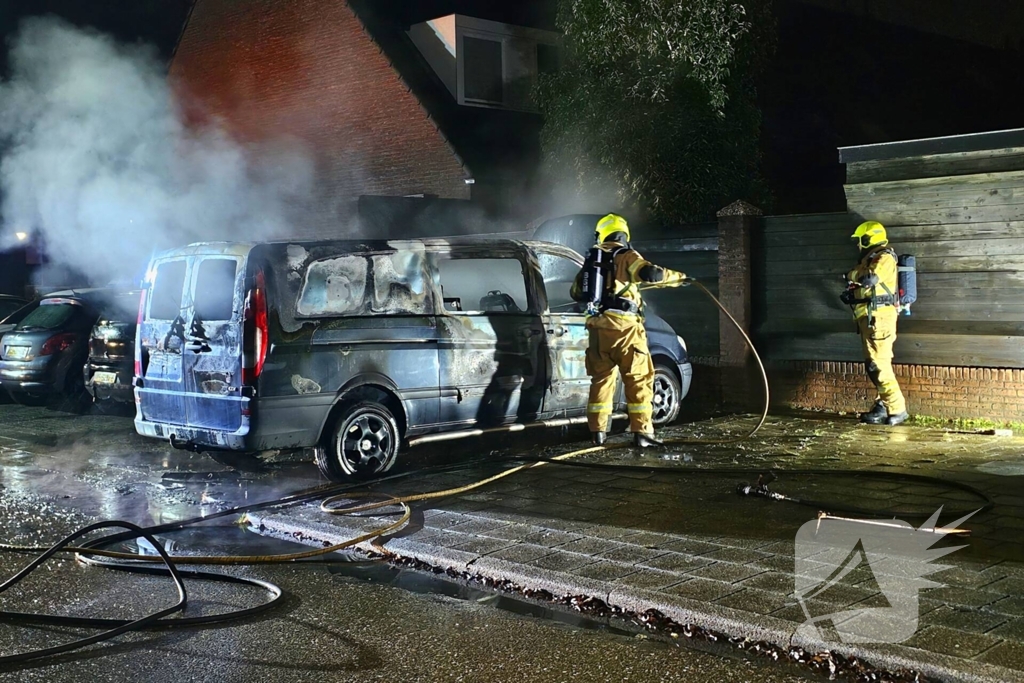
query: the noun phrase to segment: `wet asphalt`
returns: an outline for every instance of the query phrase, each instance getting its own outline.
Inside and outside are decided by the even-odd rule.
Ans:
[[[145,680],[150,681],[572,681],[806,681],[798,671],[718,653],[706,653],[630,632],[487,594],[462,590],[416,572],[392,572],[379,565],[353,564],[266,566],[214,570],[272,581],[286,591],[279,604],[262,615],[227,625],[126,634],[113,641],[47,660],[0,668],[0,680],[25,681]],[[143,525],[163,524],[325,483],[302,453],[282,453],[218,462],[208,456],[181,452],[135,435],[129,417],[112,415],[73,416],[48,410],[0,404],[0,538],[14,544],[47,545],[91,521],[122,518]],[[174,602],[176,593],[165,577],[146,577],[81,566],[60,555],[2,598],[4,609],[133,619]],[[173,538],[181,549],[221,553],[284,552],[294,547],[245,534],[228,519]],[[266,595],[250,589],[190,580],[188,616],[258,604]],[[0,653],[9,654],[84,636],[91,630],[0,624]],[[411,453],[405,468],[440,465],[503,451],[508,441],[474,442]],[[0,575],[10,576],[32,556],[0,553]],[[545,444],[519,439],[514,447],[534,450]],[[580,438],[575,432],[546,439]]]

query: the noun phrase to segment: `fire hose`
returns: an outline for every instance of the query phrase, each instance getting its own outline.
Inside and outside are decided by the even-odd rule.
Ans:
[[[582,456],[631,448],[628,442],[582,448],[549,458],[516,456],[507,460],[521,463],[468,485],[400,497],[356,490],[367,486],[362,483],[327,485],[301,491],[280,498],[232,508],[204,516],[146,528],[126,522],[103,522],[85,527],[48,548],[0,543],[0,551],[42,554],[0,586],[0,594],[19,583],[46,560],[59,553],[72,553],[79,563],[122,571],[170,576],[180,597],[176,603],[137,620],[109,619],[0,611],[0,621],[53,625],[84,626],[107,629],[99,634],[57,646],[0,657],[0,667],[68,652],[136,630],[223,623],[268,610],[283,596],[283,590],[269,582],[204,571],[179,569],[176,565],[229,566],[309,562],[367,542],[385,558],[392,555],[378,540],[401,527],[411,518],[411,503],[461,495],[522,471],[547,465],[566,465],[616,470],[635,470],[688,475],[699,474],[729,475],[753,471],[741,468],[681,469],[569,461]],[[322,512],[334,515],[350,515],[397,506],[402,512],[396,520],[343,542],[301,552],[266,555],[170,555],[154,535],[182,529],[219,518],[237,516],[263,509],[286,507],[319,499]],[[271,600],[249,608],[199,617],[174,617],[187,606],[187,592],[182,578],[232,583],[260,589],[270,594]],[[667,439],[665,445],[719,445],[735,443],[753,437],[766,422],[770,401],[767,372],[748,334],[716,297],[701,282],[691,279],[687,280],[710,298],[741,334],[756,361],[763,383],[764,397],[763,408],[756,424],[743,435],[722,439]],[[984,500],[983,511],[993,506],[985,494],[968,485],[915,475],[848,471],[844,474],[880,476],[886,478],[908,478],[964,490]],[[494,464],[493,459],[480,459],[451,466],[419,469],[379,478],[375,484],[432,472],[446,472]],[[109,549],[113,544],[143,538],[158,551],[155,557]],[[121,528],[125,531],[73,545],[81,537],[105,528]],[[804,474],[841,475],[843,470],[788,470]],[[370,496],[383,496],[383,500],[350,505],[352,500]],[[832,510],[861,513],[866,510],[831,504]],[[810,502],[782,496],[775,498],[805,505]]]

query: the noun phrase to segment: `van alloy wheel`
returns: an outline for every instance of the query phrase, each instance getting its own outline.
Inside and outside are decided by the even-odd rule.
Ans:
[[[393,415],[384,405],[371,401],[365,401],[354,405],[343,412],[321,457],[316,458],[318,467],[330,479],[348,478],[367,478],[386,473],[396,463],[400,442],[399,431]]]
[[[652,421],[657,426],[665,425],[674,421],[679,416],[680,406],[681,388],[674,372],[669,368],[663,365],[656,365],[653,391],[652,410]]]

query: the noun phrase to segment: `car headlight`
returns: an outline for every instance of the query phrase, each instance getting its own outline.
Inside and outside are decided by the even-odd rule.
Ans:
[[[684,339],[682,337],[677,335],[677,340],[680,345],[683,349],[684,351],[688,352],[687,346]]]

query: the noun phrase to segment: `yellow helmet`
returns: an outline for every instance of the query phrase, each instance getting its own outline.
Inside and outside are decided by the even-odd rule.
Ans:
[[[881,245],[885,245],[888,241],[885,229],[883,225],[876,221],[868,221],[859,225],[850,238],[857,241],[858,245],[862,250]]]
[[[602,243],[610,236],[619,232],[624,233],[627,241],[631,238],[627,221],[621,216],[614,214],[608,214],[599,220],[596,227],[597,242]]]

